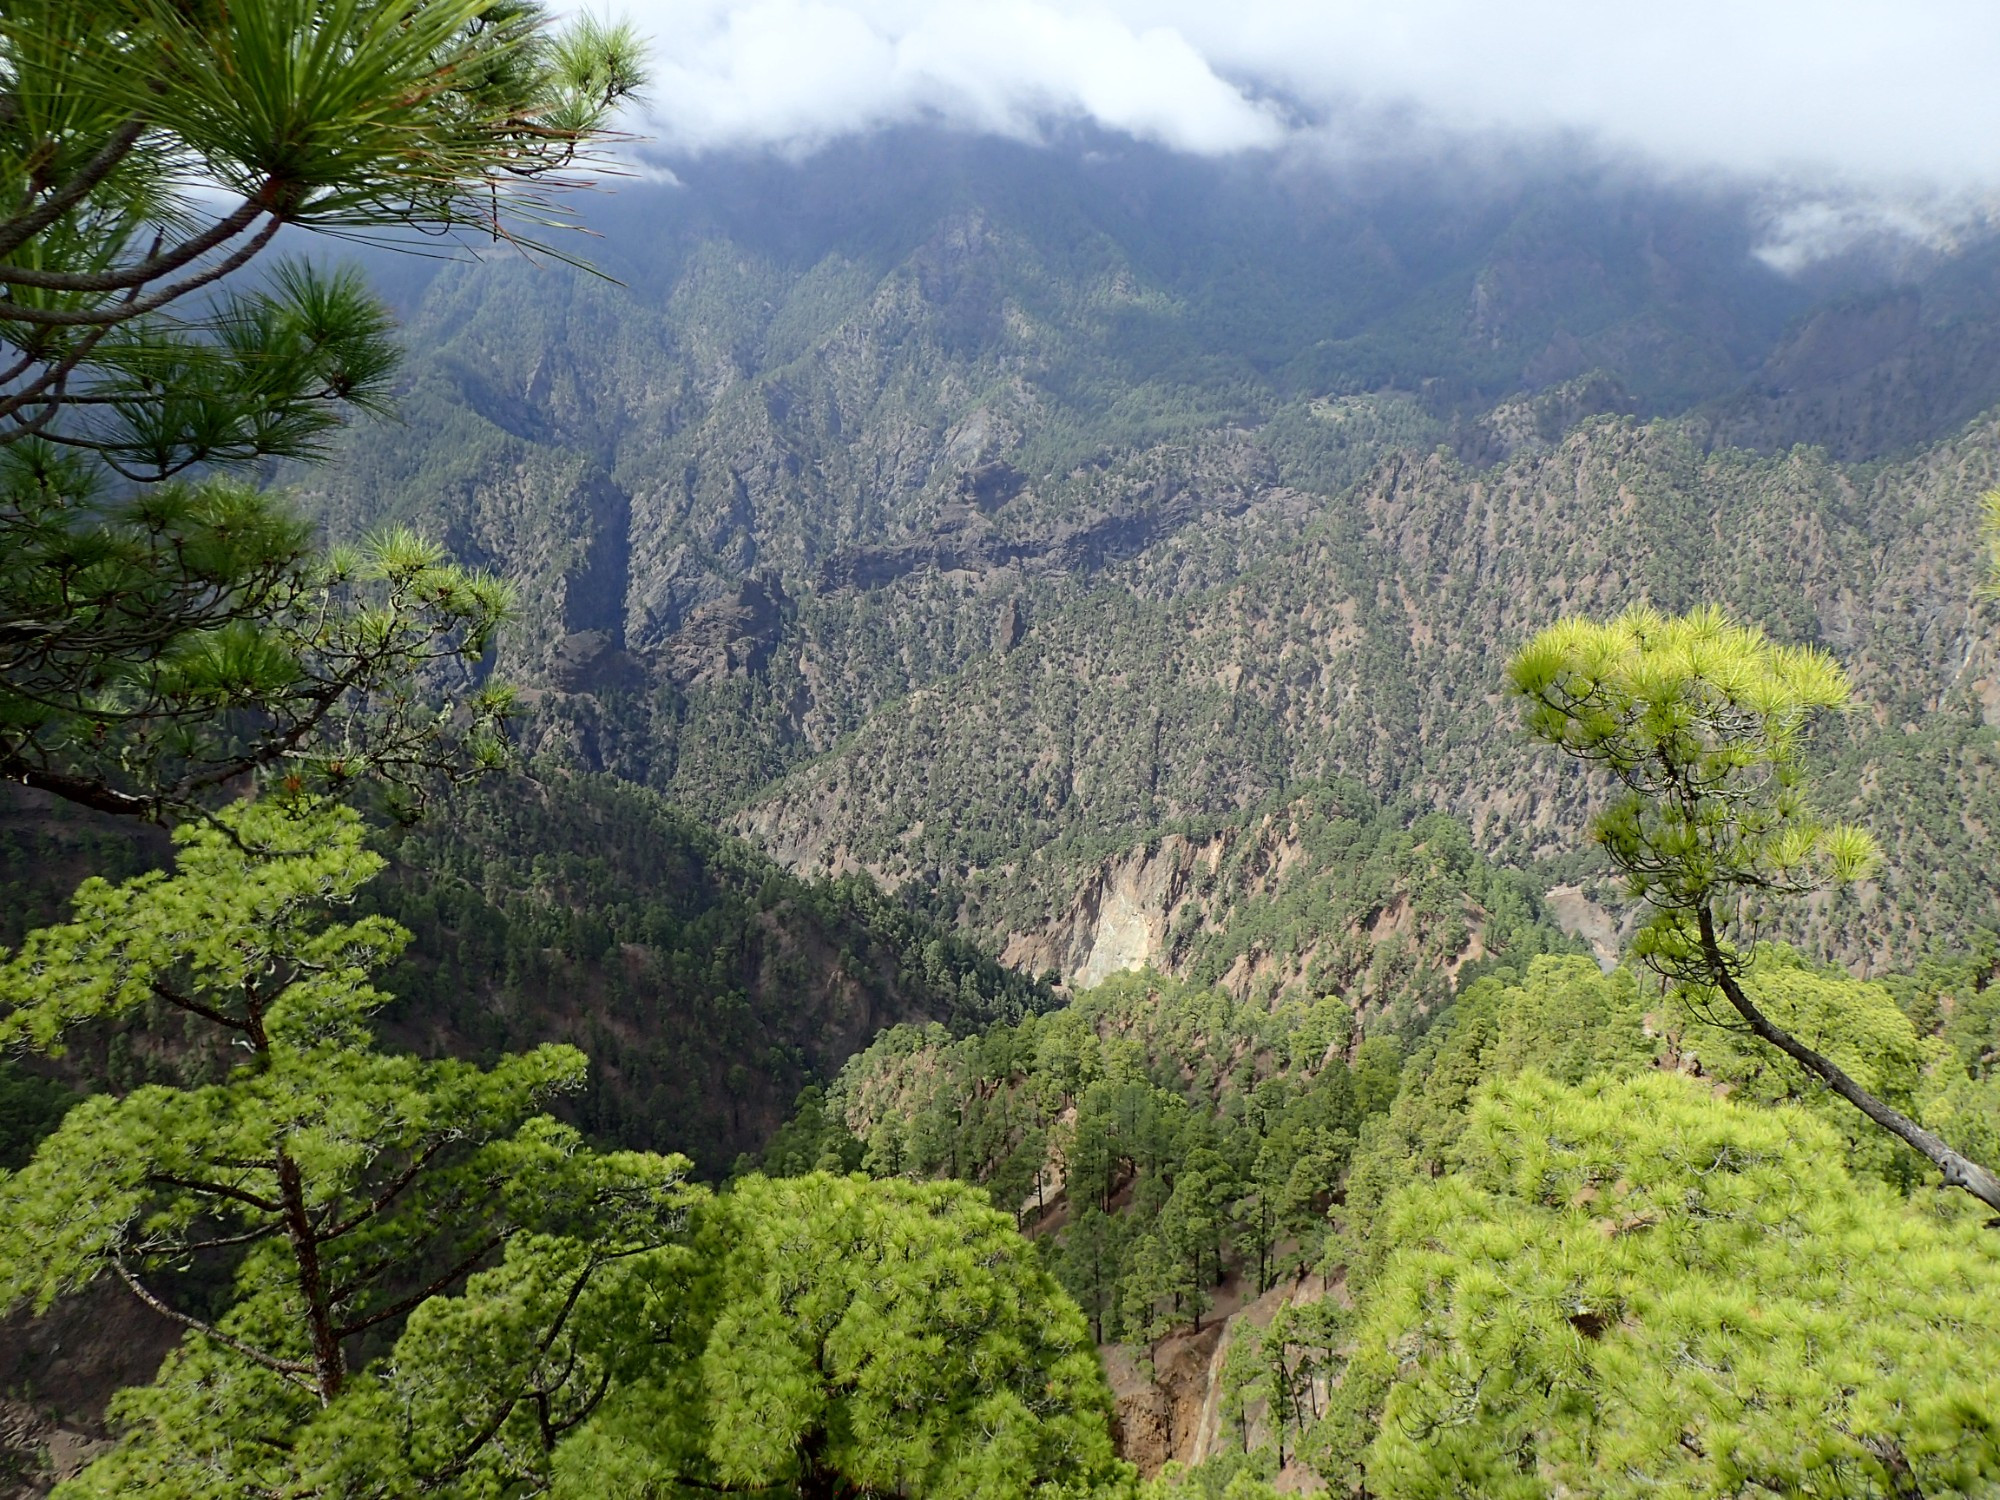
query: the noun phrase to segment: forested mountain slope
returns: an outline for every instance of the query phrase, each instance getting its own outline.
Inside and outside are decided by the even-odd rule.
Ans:
[[[2000,308],[1991,249],[1824,262],[1787,277],[1758,259],[1754,204],[1542,165],[1472,183],[1444,168],[1396,176],[1297,165],[1200,164],[1130,146],[1038,149],[906,132],[833,147],[803,163],[718,158],[687,166],[678,185],[630,187],[596,212],[604,280],[505,259],[409,274],[398,284],[412,352],[396,429],[359,434],[338,466],[310,477],[308,500],[342,534],[406,518],[515,581],[521,610],[495,665],[527,687],[535,751],[656,787],[808,872],[857,869],[965,894],[960,920],[1034,964],[1080,972],[1095,941],[1075,913],[1163,835],[1207,839],[1333,777],[1467,818],[1480,845],[1515,861],[1574,847],[1574,800],[1511,739],[1494,695],[1503,653],[1560,610],[1716,600],[1790,639],[1822,640],[1852,664],[1865,707],[1827,747],[1844,789],[1896,848],[1869,936],[1830,923],[1848,959],[1994,915],[1991,893],[1964,882],[1992,823],[1983,754],[1997,700],[1990,630],[1970,613],[1973,497],[1993,478],[1994,426],[1965,421],[2000,396],[1984,330]]]
[[[1980,1405],[1983,1359],[1960,1319],[1986,1317],[2000,1294],[2000,1258],[1975,1206],[1931,1191],[1909,1155],[1753,1041],[1709,1026],[1647,974],[1540,956],[1476,978],[1406,1055],[1387,1034],[1361,1040],[1342,1000],[1242,1005],[1223,992],[1145,975],[1113,978],[1065,1009],[963,1039],[901,1026],[882,1037],[774,1141],[766,1168],[797,1173],[831,1157],[887,1174],[977,1181],[1033,1235],[1110,1350],[1122,1452],[1151,1474],[1167,1465],[1158,1497],[1272,1494],[1259,1485],[1417,1496],[1438,1473],[1502,1494],[1520,1470],[1576,1464],[1579,1493],[1619,1493],[1588,1468],[1600,1444],[1623,1453],[1620,1476],[1674,1478],[1692,1494],[1730,1493],[1729,1464],[1747,1447],[1775,1474],[1826,1477],[1838,1493],[1893,1494],[1868,1482],[1869,1433],[1885,1433],[1944,1490],[1978,1494],[1995,1458]],[[1842,1062],[1983,1146],[1993,1139],[1995,990],[1991,947],[1877,986],[1767,949],[1749,972],[1761,1002],[1798,1025],[1837,1028]],[[1970,1403],[1885,1408],[1883,1392],[1957,1382]]]
[[[394,999],[381,1020],[391,1045],[427,1056],[491,1058],[550,1040],[576,1043],[592,1060],[587,1090],[562,1108],[599,1141],[687,1153],[705,1176],[725,1175],[739,1154],[757,1150],[809,1082],[829,1075],[883,1027],[903,1022],[944,1024],[961,1031],[1054,1005],[1048,988],[999,964],[944,925],[888,899],[868,879],[801,880],[645,791],[602,778],[552,771],[483,782],[437,805],[418,827],[379,834],[392,864],[362,903],[411,929],[415,940],[382,985]],[[17,944],[25,929],[62,919],[80,868],[129,875],[166,862],[166,840],[20,794],[0,807],[0,866],[10,873],[0,944]],[[63,1073],[117,1086],[225,1072],[233,1059],[146,1046],[115,1030],[79,1035]],[[9,1062],[0,1076],[0,1147],[12,1152],[50,1111],[45,1089]]]
[[[571,1106],[580,1124],[605,1142],[687,1153],[705,1175],[725,1173],[740,1153],[757,1150],[809,1081],[826,1076],[884,1026],[912,1020],[968,1029],[1052,1006],[1056,997],[1032,979],[1003,968],[955,932],[890,900],[867,878],[803,881],[642,790],[601,778],[556,774],[479,786],[397,841],[391,875],[375,895],[383,910],[417,934],[413,948],[386,983],[398,1002],[385,1016],[386,1034],[429,1055],[489,1056],[554,1039],[577,1044],[593,1062],[588,1092]]]
[[[1572,846],[1579,821],[1574,782],[1519,744],[1497,692],[1504,655],[1542,623],[1570,610],[1607,614],[1640,597],[1672,611],[1712,600],[1788,639],[1824,642],[1853,668],[1861,703],[1825,744],[1855,810],[1892,844],[1891,872],[1866,901],[1877,945],[1903,930],[1996,919],[1993,888],[1970,873],[1996,812],[1989,746],[2000,710],[1995,634],[1977,595],[1976,495],[1995,481],[1996,429],[1987,423],[1911,462],[1856,470],[1808,449],[1770,458],[1703,447],[1684,423],[1598,419],[1557,446],[1478,472],[1443,454],[1391,458],[1344,496],[1258,538],[1257,558],[1225,583],[1206,583],[1205,555],[1230,548],[1227,530],[1205,529],[1106,572],[1099,587],[1039,620],[1018,644],[918,690],[739,813],[737,824],[804,869],[861,863],[897,880],[945,869],[975,891],[975,923],[1000,932],[1029,930],[1042,915],[1022,904],[1016,862],[1055,861],[1054,898],[1094,854],[1192,818],[1240,809],[1306,780],[1338,774],[1460,811],[1482,842],[1518,860]],[[1880,955],[1868,940],[1844,935],[1842,957]],[[965,577],[961,588],[1005,590],[1006,582]]]
[[[1918,202],[1884,177],[1665,175],[1595,132],[1528,136],[1308,95],[1156,26],[1117,42],[1136,11],[832,5],[680,15],[656,76],[637,28],[524,0],[234,0],[225,7],[7,0],[0,39],[0,337],[20,355],[0,394],[0,1496],[632,1500],[716,1494],[957,1500],[1211,1500],[2000,1495],[2000,214],[1973,193]],[[655,154],[610,127],[619,108],[688,100],[744,40],[828,64],[868,117],[786,149]],[[952,94],[1092,42],[1078,78],[1206,81],[1234,99],[1233,146],[1037,89],[1013,118],[895,105],[865,43],[898,10],[917,29],[874,58],[915,81],[954,29],[997,26]],[[637,169],[618,195],[567,220],[602,147]],[[732,110],[780,74],[762,62],[715,85]],[[1673,93],[1714,84],[1703,34]]]

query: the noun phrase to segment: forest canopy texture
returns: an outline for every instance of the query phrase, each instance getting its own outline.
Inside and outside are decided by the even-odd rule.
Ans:
[[[2000,708],[2000,438],[1991,244],[1788,276],[1755,255],[1745,202],[1534,171],[1477,192],[1417,168],[1395,183],[1154,152],[891,133],[796,161],[699,159],[590,212],[650,78],[632,27],[518,0],[8,0],[0,17],[0,1487],[65,1497],[1070,1500],[1628,1496],[2000,1497]]]

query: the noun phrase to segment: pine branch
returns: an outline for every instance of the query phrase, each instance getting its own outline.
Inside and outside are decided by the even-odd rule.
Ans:
[[[122,324],[151,313],[242,268],[263,251],[283,226],[284,221],[273,215],[253,238],[213,266],[150,294],[105,310],[79,311],[33,308],[0,297],[0,322],[16,322],[38,327],[89,327]]]
[[[1865,1116],[1922,1155],[1940,1170],[1946,1185],[1961,1189],[2000,1213],[2000,1176],[1955,1150],[1942,1139],[1871,1094],[1829,1058],[1802,1043],[1767,1018],[1737,983],[1733,964],[1720,948],[1711,912],[1704,902],[1697,914],[1702,952],[1706,961],[1707,975],[1757,1036],[1794,1059]]]
[[[441,1151],[461,1137],[451,1134],[436,1141],[427,1147],[365,1207],[337,1225],[319,1232],[322,1244],[341,1238],[380,1214],[405,1190]]]
[[[112,1268],[138,1300],[158,1314],[277,1374],[308,1392],[315,1392],[315,1386],[306,1378],[314,1367],[308,1362],[283,1360],[234,1338],[206,1322],[171,1307],[143,1285],[125,1264],[121,1257],[113,1256]]]
[[[488,1420],[454,1458],[428,1479],[425,1488],[436,1488],[463,1473],[498,1433],[526,1391],[522,1388],[499,1402]],[[601,1262],[594,1256],[574,1280],[560,1309],[535,1351],[538,1359],[546,1354],[560,1335],[589,1281]]]
[[[152,980],[150,987],[155,996],[171,1006],[229,1029],[249,1034],[255,1034],[256,1029],[251,1022],[203,1004],[176,990],[162,981]]]
[[[136,146],[146,127],[144,119],[135,117],[120,127],[68,182],[54,192],[38,207],[21,214],[0,226],[0,255],[10,254],[35,235],[50,227],[88,196]]]
[[[273,1215],[283,1212],[283,1205],[278,1202],[229,1185],[182,1177],[174,1174],[153,1173],[146,1176],[149,1183],[234,1201]]]
[[[247,199],[235,210],[198,235],[167,252],[150,254],[144,261],[113,271],[79,274],[46,271],[0,264],[0,283],[65,292],[88,293],[126,291],[157,279],[187,266],[248,228],[267,208],[254,199]]]
[[[503,1242],[504,1236],[496,1235],[489,1238],[474,1251],[422,1288],[363,1318],[337,1326],[335,1336],[342,1340],[407,1313],[431,1297],[441,1294],[474,1270],[482,1259]]]

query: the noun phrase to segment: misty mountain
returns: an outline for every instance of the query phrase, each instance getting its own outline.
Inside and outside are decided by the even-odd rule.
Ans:
[[[2000,396],[2000,251],[1856,253],[1785,275],[1760,255],[1756,203],[1546,159],[1497,173],[1207,161],[1081,135],[1060,150],[914,130],[845,142],[806,159],[708,157],[592,205],[596,276],[512,257],[396,265],[410,354],[396,427],[357,432],[339,464],[307,477],[309,501],[338,534],[406,519],[515,582],[522,612],[495,665],[527,688],[534,750],[661,789],[811,872],[853,870],[965,892],[960,918],[995,941],[1044,951],[1108,858],[1338,776],[1459,812],[1488,846],[1540,858],[1575,840],[1490,705],[1504,652],[1561,609],[1723,601],[1781,633],[1849,653],[1885,727],[1948,710],[1964,735],[1988,732],[1992,668],[1971,617],[1970,502],[1988,476],[1986,437],[1946,440]],[[1886,655],[1884,630],[1926,640],[1923,669]],[[1920,929],[1942,897],[1889,895],[1891,910]],[[1924,558],[1920,584],[1883,568],[1884,553]],[[1849,782],[1877,785],[1867,752],[1846,747]],[[1991,904],[1969,889],[1947,902],[1959,913]]]
[[[2000,12],[1839,4],[1300,6],[1296,0],[636,0],[603,17],[527,1],[85,7],[41,0],[0,21],[0,326],[20,357],[0,389],[0,1033],[0,1499],[134,1493],[1277,1500],[1280,1495],[2000,1495],[2000,1218],[2000,205],[1990,153]]]

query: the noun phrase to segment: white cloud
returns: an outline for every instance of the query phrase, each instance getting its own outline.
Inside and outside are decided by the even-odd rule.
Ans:
[[[1862,193],[1801,195],[1790,201],[1775,192],[1764,203],[1756,255],[1775,269],[1790,274],[1834,255],[1863,247],[1872,250],[1880,263],[1894,267],[1911,254],[1948,253],[1994,231],[1997,219],[1990,205],[1961,197],[1940,199],[1930,195],[1900,198]]]
[[[1884,186],[1991,187],[2000,181],[2000,7],[1987,0],[1521,0],[1317,0],[1242,0],[1229,10],[1184,0],[1141,4],[1129,8],[1169,16],[1214,63],[1293,90],[1309,103],[1414,104],[1432,121],[1457,130],[1587,133],[1605,147],[1674,168],[1730,171],[1752,176],[1827,175]]]
[[[696,151],[737,146],[807,149],[837,135],[929,117],[972,129],[1032,138],[1048,119],[1084,119],[1180,150],[1209,154],[1277,144],[1284,133],[1275,114],[1221,79],[1178,30],[1128,22],[1108,9],[1029,0],[928,4],[834,3],[830,0],[656,0],[632,12],[654,38],[653,128],[667,148]]]
[[[1586,135],[1606,150],[1678,170],[1836,180],[1882,190],[1991,193],[2000,187],[2000,12],[1993,0],[1219,0],[624,0],[611,0],[655,38],[654,134],[670,152],[749,146],[800,151],[842,134],[931,117],[965,128],[1032,137],[1051,120],[1083,119],[1188,152],[1222,154],[1326,134],[1329,121],[1408,119],[1437,130]],[[1290,100],[1301,119],[1272,107],[1273,95]]]

